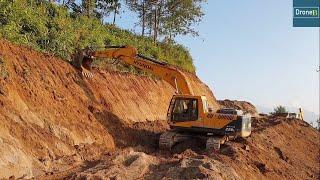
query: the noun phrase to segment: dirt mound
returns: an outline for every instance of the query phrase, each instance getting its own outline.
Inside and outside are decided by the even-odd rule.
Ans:
[[[76,179],[103,179],[107,177],[111,179],[138,179],[143,177],[148,171],[150,166],[157,164],[157,158],[153,156],[148,155],[142,152],[136,152],[132,149],[121,151],[121,152],[111,158],[103,160],[105,161],[101,161],[93,167],[90,167],[85,170],[81,172],[77,172],[69,178]]]
[[[151,168],[149,173],[145,175],[145,179],[241,179],[238,175],[230,166],[226,165],[219,161],[214,159],[207,156],[200,156],[189,152],[185,153],[179,158],[174,158],[169,161],[163,161],[159,164]]]
[[[281,118],[267,118],[255,120],[253,124],[253,133],[248,139],[240,139],[236,142],[226,145],[219,156],[223,162],[233,167],[241,177],[246,177],[246,179],[315,179],[319,178],[319,163],[320,159],[319,152],[320,143],[319,141],[320,135],[318,131],[303,121],[298,119],[291,119]]]
[[[246,113],[250,113],[251,115],[256,116],[258,115],[258,113],[255,106],[249,102],[245,101],[230,100],[226,99],[224,100],[219,100],[217,101],[221,107],[228,108],[233,108],[235,109],[244,111]]]
[[[200,151],[196,152],[191,150],[193,148],[191,144],[182,151],[174,154],[160,151],[147,152],[143,151],[144,147],[138,147],[121,150],[114,154],[110,154],[100,157],[98,161],[89,161],[84,164],[78,169],[71,169],[68,173],[63,176],[59,173],[49,176],[45,178],[56,177],[65,178],[67,177],[80,178],[84,177],[89,178],[114,177],[117,179],[128,178],[132,177],[146,179],[319,179],[319,148],[320,144],[319,139],[319,132],[314,129],[304,122],[297,119],[278,119],[259,119],[254,124],[254,131],[251,137],[244,139],[238,139],[232,142],[228,142],[222,146],[219,153]]]
[[[84,179],[151,179],[209,179],[240,179],[237,173],[230,167],[214,159],[207,156],[200,156],[190,150],[185,151],[178,157],[165,158],[160,156],[146,154],[146,153],[137,151],[131,148],[129,148],[108,156],[104,156],[97,161],[87,162],[83,164],[81,169],[73,169],[67,173],[63,173],[47,176],[45,178],[53,178]]]
[[[40,53],[27,48],[14,45],[4,40],[0,40],[0,167],[0,177],[8,177],[12,175],[16,177],[31,177],[58,171],[55,167],[80,159],[85,160],[91,152],[90,159],[101,154],[99,149],[112,150],[116,147],[121,147],[149,143],[150,149],[155,148],[157,133],[166,128],[164,121],[156,124],[147,122],[158,120],[165,120],[169,102],[175,90],[167,83],[160,80],[123,73],[94,70],[95,75],[93,79],[84,79],[69,63],[48,54]],[[216,101],[209,89],[202,83],[193,74],[192,78],[203,93],[209,95],[210,101]],[[64,162],[66,157],[75,159]],[[85,152],[81,151],[85,146]]]

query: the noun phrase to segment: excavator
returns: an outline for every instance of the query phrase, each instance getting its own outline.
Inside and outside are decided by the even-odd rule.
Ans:
[[[79,68],[85,77],[90,77],[94,76],[91,72],[93,60],[97,58],[109,59],[113,59],[127,65],[131,65],[139,69],[150,73],[157,76],[167,82],[174,87],[176,93],[172,98],[169,105],[167,113],[167,119],[170,129],[159,136],[159,149],[170,150],[176,144],[182,141],[185,141],[191,138],[199,138],[205,141],[206,145],[206,149],[218,151],[220,149],[220,145],[229,140],[239,137],[248,137],[251,133],[251,116],[248,114],[244,114],[239,111],[232,109],[220,109],[213,113],[213,108],[209,108],[206,97],[202,95],[195,95],[185,74],[178,68],[161,61],[139,54],[136,48],[129,46],[108,46],[101,50],[97,51],[89,49],[80,50],[75,56],[73,61],[75,66]]]

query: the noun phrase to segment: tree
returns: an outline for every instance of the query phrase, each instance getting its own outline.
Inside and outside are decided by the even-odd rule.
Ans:
[[[169,0],[167,3],[167,8],[165,13],[164,14],[165,16],[163,22],[161,35],[162,34],[166,36],[170,39],[178,35],[185,35],[190,34],[194,36],[198,36],[198,31],[194,30],[194,25],[200,22],[201,21],[204,14],[202,10],[201,4],[207,1],[205,0]]]
[[[89,17],[93,16],[95,13],[95,11],[94,11],[96,7],[96,0],[82,0],[81,9],[82,7],[82,12]]]
[[[145,35],[146,23],[147,19],[146,16],[148,11],[149,13],[151,8],[150,1],[146,0],[130,0],[125,2],[128,4],[130,10],[137,13],[140,20],[138,23],[141,24],[141,35],[143,36]]]
[[[153,38],[155,42],[159,36],[167,38],[171,40],[177,35],[185,35],[189,34],[194,35],[198,35],[198,33],[193,26],[201,21],[203,16],[202,8],[201,4],[207,1],[205,0],[132,0],[127,2],[131,10],[137,13],[139,18],[140,18],[139,23],[141,26],[142,31],[141,35],[145,35],[145,29],[149,27],[150,33],[149,33]]]
[[[270,114],[279,114],[288,113],[288,112],[284,106],[279,105],[279,107],[278,105],[275,109],[274,107],[274,112]]]
[[[103,19],[103,17],[109,16],[112,12],[113,14],[113,19],[112,24],[115,24],[116,20],[116,15],[120,13],[120,11],[121,5],[120,0],[97,0],[97,10],[96,10],[99,17]]]

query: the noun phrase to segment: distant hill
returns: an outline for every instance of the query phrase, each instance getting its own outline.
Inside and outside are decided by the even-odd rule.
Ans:
[[[303,109],[304,116],[304,120],[308,123],[312,125],[313,127],[317,127],[317,120],[319,117],[320,116],[315,113],[314,112]],[[258,106],[260,105],[256,106],[257,109],[259,113],[264,113],[269,114],[267,113],[273,112],[273,108],[262,106]],[[286,109],[291,112],[298,112],[298,108],[296,107],[290,107],[286,106]]]

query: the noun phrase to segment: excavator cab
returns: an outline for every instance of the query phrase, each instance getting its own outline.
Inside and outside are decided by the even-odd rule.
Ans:
[[[207,101],[205,96],[182,95],[174,95],[171,100],[168,110],[167,115],[167,119],[169,123],[169,124],[173,125],[176,123],[184,123],[182,122],[188,123],[199,120],[200,117],[203,116],[203,113],[208,112]]]
[[[172,121],[174,122],[193,121],[197,120],[198,118],[198,110],[197,103],[198,105],[197,99],[187,98],[176,98],[175,101],[172,112]]]

